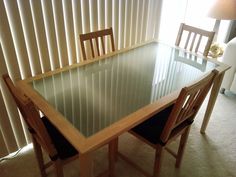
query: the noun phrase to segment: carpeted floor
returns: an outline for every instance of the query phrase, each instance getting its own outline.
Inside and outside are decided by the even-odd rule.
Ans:
[[[177,170],[174,166],[175,161],[173,157],[166,152],[164,154],[164,158],[161,171],[161,176],[164,177],[236,177],[236,96],[226,92],[226,95],[219,95],[210,121],[205,135],[200,134],[199,132],[206,104],[203,105],[192,127],[181,167]],[[7,160],[0,163],[0,177],[40,177],[40,175],[33,151],[32,147],[30,146],[29,150],[25,151],[26,150],[21,151],[18,156],[11,160]],[[142,166],[146,170],[150,172],[152,171],[154,152],[150,147],[142,143],[127,133],[120,137],[119,150],[127,155]],[[107,168],[107,147],[104,147],[94,152],[94,172],[97,174]],[[116,165],[116,176],[119,177],[142,177],[142,175],[122,160],[119,159]],[[64,171],[65,177],[75,177],[79,176],[78,165],[78,161],[74,161],[64,167]],[[48,177],[54,176],[53,170],[49,170]],[[176,147],[177,143],[174,143],[169,146],[172,148]]]

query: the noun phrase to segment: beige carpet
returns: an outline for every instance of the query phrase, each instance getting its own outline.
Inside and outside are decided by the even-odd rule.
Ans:
[[[226,95],[219,95],[211,120],[207,129],[206,135],[201,135],[199,132],[203,116],[203,112],[206,105],[204,104],[197,117],[192,127],[181,167],[177,170],[174,166],[175,161],[172,156],[165,152],[161,172],[161,177],[236,177],[236,96],[226,92]],[[18,156],[11,160],[4,161],[0,163],[0,177],[40,177],[39,171],[37,165],[32,148],[32,147],[27,151],[22,151]],[[120,138],[119,150],[131,157],[134,161],[139,163],[145,169],[150,172],[152,171],[154,152],[151,148],[143,144],[138,140],[128,134],[124,134]],[[116,165],[116,176],[119,177],[142,177],[142,175],[122,160],[119,159]],[[96,175],[101,171],[107,168],[107,155],[106,157],[107,147],[103,147],[94,153],[94,169]],[[64,167],[64,171],[65,177],[75,177],[79,176],[78,165],[78,161],[74,161]],[[53,170],[49,170],[48,177],[54,176]],[[176,143],[174,143],[169,147],[176,147]]]

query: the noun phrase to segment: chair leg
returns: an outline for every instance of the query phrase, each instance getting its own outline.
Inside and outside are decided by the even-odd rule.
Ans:
[[[161,145],[157,145],[155,155],[155,160],[154,164],[153,177],[158,177],[160,173],[161,166],[162,156],[163,147]]]
[[[186,145],[190,130],[190,127],[192,126],[189,126],[182,135],[180,141],[177,155],[175,167],[178,168],[180,167],[183,155]]]
[[[54,163],[56,174],[57,177],[64,177],[62,164],[60,159],[56,159],[58,160],[54,161]]]
[[[42,177],[46,177],[46,174],[44,166],[44,162],[42,152],[41,146],[38,144],[34,137],[32,137],[33,144],[34,148],[34,150],[38,164],[40,171]]]

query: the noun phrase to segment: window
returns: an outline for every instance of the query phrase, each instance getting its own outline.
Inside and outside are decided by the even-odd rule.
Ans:
[[[215,19],[214,19],[207,17],[207,13],[214,0],[207,0],[209,1],[201,0],[180,0],[176,1],[170,0],[164,0],[163,2],[160,27],[159,40],[165,42],[165,43],[174,44],[175,42],[179,27],[180,23],[184,22],[185,23],[189,25],[195,26],[206,30],[213,30],[214,25],[215,23]],[[227,37],[227,32],[229,28],[230,22],[231,21],[221,21],[221,23],[218,35],[217,42],[224,42],[226,37]]]

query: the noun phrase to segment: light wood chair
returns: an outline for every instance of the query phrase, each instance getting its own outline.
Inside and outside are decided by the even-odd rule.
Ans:
[[[183,37],[183,32],[186,31],[188,32],[187,38],[184,44],[184,49],[197,53],[199,50],[199,48],[203,40],[202,39],[203,36],[207,37],[207,42],[204,44],[202,44],[206,47],[204,47],[203,56],[207,56],[215,34],[215,32],[211,31],[209,31],[198,28],[181,23],[180,26],[179,31],[177,36],[175,45],[178,46],[180,46],[181,40],[183,40],[182,35]]]
[[[93,59],[95,56],[95,49],[97,50],[97,56],[101,56],[101,55],[103,51],[103,55],[106,54],[105,50],[104,37],[106,36],[110,36],[110,39],[111,49],[114,53],[115,49],[115,46],[114,41],[113,32],[112,28],[108,28],[110,29],[106,29],[98,31],[88,33],[84,34],[80,34],[80,43],[82,52],[83,60],[87,60],[88,58],[87,54],[86,56],[85,45],[85,41],[89,41],[91,49],[92,57]],[[99,37],[101,41],[101,45],[102,51],[100,51],[99,41]],[[96,49],[94,46],[94,44],[93,40],[95,40],[96,45]]]
[[[159,176],[160,168],[161,167],[162,153],[163,149],[165,149],[172,155],[177,159],[175,165],[178,169],[180,166],[184,151],[191,125],[210,88],[218,71],[214,70],[198,81],[191,85],[182,89],[175,103],[160,112],[144,122],[133,128],[130,133],[155,149],[155,159],[153,171],[153,175],[151,175],[145,171],[131,160],[120,152],[116,151],[120,157],[132,165],[143,174],[146,176],[152,176],[156,177]],[[179,145],[177,153],[166,147],[167,145],[180,136],[181,136]]]
[[[45,116],[41,118],[39,112],[36,108],[32,101],[15,87],[13,83],[8,74],[4,74],[3,78],[21,113],[28,127],[28,129],[32,136],[32,140],[34,148],[35,153],[42,177],[46,177],[46,170],[49,166],[54,165],[57,177],[63,177],[63,165],[78,157],[79,153],[77,151],[64,137],[49,121]],[[45,164],[42,153],[42,148],[48,154],[51,161]]]

